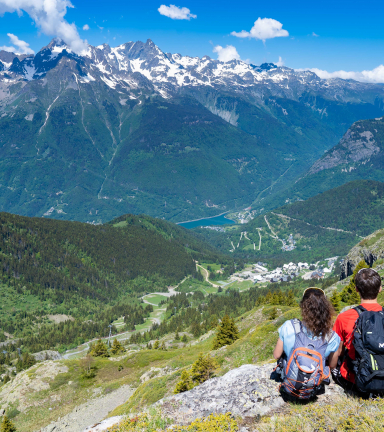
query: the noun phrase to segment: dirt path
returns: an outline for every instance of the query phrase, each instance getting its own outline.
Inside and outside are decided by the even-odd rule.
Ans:
[[[205,281],[209,283],[212,286],[217,288],[220,286],[218,285],[217,285],[209,281],[208,276],[209,276],[209,272],[203,267],[200,265],[196,263],[196,266],[201,268],[203,271],[205,275]]]
[[[260,230],[261,232],[261,228],[257,228],[257,229],[259,236],[260,240],[259,242],[259,246],[258,250],[260,251],[261,249],[261,245],[262,239],[261,234]]]
[[[285,244],[283,240],[278,237],[276,233],[272,228],[268,220],[267,219],[266,214],[264,217],[265,221],[267,224],[269,228],[273,235],[269,235],[273,238],[279,241],[284,245]]]
[[[252,240],[248,237],[247,232],[244,232],[244,237],[252,243]],[[253,247],[255,251],[256,248],[255,243],[253,243]]]
[[[82,432],[89,426],[102,421],[108,414],[118,406],[126,402],[130,398],[134,391],[135,390],[126,385],[123,385],[122,387],[106,395],[89,400],[85,403],[75,408],[73,411],[42,429],[38,432]]]
[[[279,240],[279,239],[276,233],[272,228],[268,220],[267,219],[266,215],[264,216],[265,222],[266,222],[268,227],[272,233],[275,237],[274,238],[278,240]]]
[[[179,293],[175,291],[183,282],[189,278],[189,276],[186,276],[184,279],[175,286],[173,287],[168,287],[168,292],[155,292],[147,294],[142,297],[144,303],[153,305],[154,306],[158,306],[157,304],[151,303],[147,300],[146,301],[145,297],[153,295],[161,295],[166,297],[170,297],[178,294]]]

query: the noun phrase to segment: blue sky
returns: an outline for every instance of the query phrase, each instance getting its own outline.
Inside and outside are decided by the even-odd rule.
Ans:
[[[320,2],[296,1],[298,0],[268,2],[240,0],[235,1],[207,1],[177,0],[171,3],[159,1],[83,0],[72,0],[73,8],[68,8],[64,17],[60,18],[60,9],[65,12],[65,6],[70,4],[69,0],[45,0],[57,8],[58,14],[47,18],[39,6],[44,0],[0,0],[0,46],[12,46],[8,33],[12,34],[28,44],[36,52],[50,41],[59,26],[53,20],[64,21],[76,25],[79,37],[93,45],[108,43],[113,46],[129,41],[152,39],[163,51],[201,57],[205,55],[217,58],[215,47],[234,47],[237,57],[258,64],[265,62],[277,62],[280,56],[286,66],[296,68],[316,68],[330,72],[371,70],[384,63],[384,3],[376,0],[356,1],[324,0]],[[284,35],[263,41],[255,38],[234,36],[230,33],[245,31],[249,33],[258,17],[273,19],[282,25],[281,30]],[[190,9],[190,14],[197,16],[186,19],[173,19],[158,12],[161,4],[169,8],[170,4]],[[13,11],[19,5],[23,12],[21,16]],[[76,35],[72,34],[67,37],[73,41]],[[90,30],[83,30],[83,25],[88,25]],[[68,28],[73,33],[74,27]]]

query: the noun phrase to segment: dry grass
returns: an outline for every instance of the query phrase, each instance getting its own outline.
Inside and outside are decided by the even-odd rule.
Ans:
[[[384,399],[366,400],[344,396],[339,396],[329,404],[322,404],[315,402],[305,405],[297,405],[291,404],[290,408],[286,414],[282,414],[262,419],[256,427],[252,431],[263,432],[343,432],[347,431],[354,432],[378,432],[383,430],[384,416]]]
[[[74,318],[71,316],[63,314],[57,314],[53,315],[47,315],[48,319],[56,324],[67,321],[67,320],[74,321]]]

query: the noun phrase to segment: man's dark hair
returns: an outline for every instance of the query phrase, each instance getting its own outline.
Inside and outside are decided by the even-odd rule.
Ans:
[[[358,291],[362,298],[366,300],[373,300],[377,298],[381,285],[381,278],[379,274],[374,270],[370,268],[363,268],[356,274],[355,279],[355,284]]]

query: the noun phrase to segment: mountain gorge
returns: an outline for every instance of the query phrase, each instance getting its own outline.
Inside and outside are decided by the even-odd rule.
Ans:
[[[171,220],[180,221],[242,207],[253,202],[260,207],[264,205],[262,198],[271,192],[275,193],[298,180],[325,151],[333,147],[355,120],[383,116],[384,90],[382,86],[338,79],[322,80],[315,73],[267,64],[256,66],[235,60],[225,63],[207,57],[196,58],[164,53],[152,42],[131,42],[112,48],[107,45],[92,47],[80,55],[73,53],[62,41],[54,40],[34,56],[21,56],[0,51],[0,182],[1,188],[0,209],[29,216],[41,216],[101,223],[125,213],[145,213]]]

